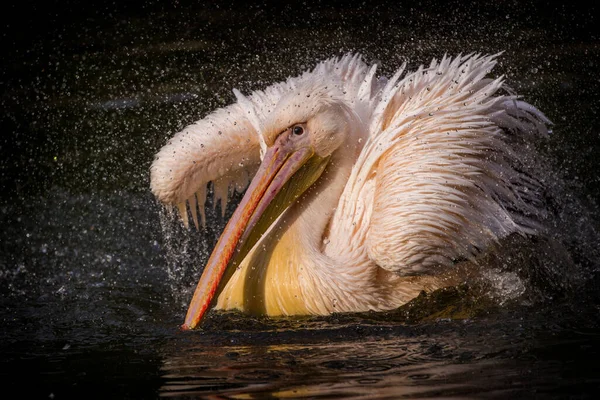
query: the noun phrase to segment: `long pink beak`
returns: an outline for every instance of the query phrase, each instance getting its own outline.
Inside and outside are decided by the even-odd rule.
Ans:
[[[310,148],[293,149],[289,141],[277,140],[273,146],[267,151],[260,167],[240,203],[226,226],[211,255],[199,281],[186,315],[185,321],[181,328],[185,330],[194,329],[201,321],[213,301],[224,287],[236,269],[230,265],[233,257],[243,244],[249,233],[256,224],[267,207],[285,184],[308,159],[312,156],[313,152]]]

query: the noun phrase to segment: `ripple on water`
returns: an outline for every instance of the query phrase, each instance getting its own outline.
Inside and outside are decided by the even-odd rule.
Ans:
[[[380,390],[383,398],[390,394],[386,388],[395,387],[393,395],[419,393],[420,381],[428,380],[427,391],[435,387],[445,389],[444,376],[460,367],[445,368],[454,361],[446,358],[444,351],[428,351],[436,345],[435,340],[407,337],[397,330],[387,333],[398,337],[388,338],[369,335],[363,340],[347,340],[310,343],[292,343],[305,338],[306,332],[298,332],[290,337],[291,343],[273,343],[261,333],[256,333],[253,339],[245,339],[260,344],[236,346],[194,343],[191,347],[181,349],[165,357],[162,369],[164,383],[160,392],[162,396],[168,396],[214,394],[234,397],[241,394],[269,394],[278,397],[326,397],[330,396],[351,397],[373,396],[373,390]],[[207,340],[206,336],[198,341]],[[449,346],[442,345],[447,351]]]
[[[163,380],[160,395],[166,397],[214,395],[237,398],[270,396],[296,398],[353,398],[446,397],[481,395],[491,398],[503,398],[538,393],[549,393],[568,384],[558,378],[563,370],[560,362],[540,358],[527,336],[531,333],[509,337],[502,335],[502,330],[510,327],[493,327],[494,342],[479,343],[474,339],[483,332],[485,324],[475,324],[468,330],[462,330],[452,324],[443,323],[414,329],[419,337],[408,337],[401,332],[392,330],[382,337],[369,334],[362,340],[353,339],[323,343],[293,343],[261,344],[261,334],[250,337],[241,332],[237,338],[250,344],[230,346],[211,343],[210,335],[195,336],[190,343],[166,354],[161,370]],[[539,348],[548,348],[548,342],[540,341]],[[300,340],[307,332],[298,332],[296,339]]]

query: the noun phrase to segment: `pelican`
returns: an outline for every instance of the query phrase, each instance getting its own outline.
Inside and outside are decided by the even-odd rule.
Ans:
[[[187,228],[190,217],[197,229],[206,224],[205,209],[208,182],[212,182],[214,201],[220,201],[223,212],[232,193],[246,190],[213,251],[201,275],[182,328],[195,329],[209,308],[236,309],[256,315],[326,315],[331,313],[390,310],[405,304],[424,290],[429,291],[455,283],[450,272],[508,234],[534,235],[540,229],[542,184],[530,171],[530,139],[547,134],[550,122],[537,108],[525,102],[505,85],[504,77],[489,78],[499,56],[475,54],[443,57],[408,73],[404,63],[390,79],[377,75],[377,65],[367,65],[359,54],[348,54],[318,63],[313,69],[246,96],[234,89],[237,102],[214,112],[174,135],[156,156],[151,167],[151,190],[160,202],[179,211]]]

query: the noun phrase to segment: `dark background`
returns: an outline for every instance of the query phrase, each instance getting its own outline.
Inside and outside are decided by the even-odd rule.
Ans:
[[[233,100],[231,88],[255,89],[308,68],[317,60],[348,51],[362,51],[370,61],[381,60],[383,72],[390,73],[402,60],[409,60],[411,66],[447,54],[507,51],[497,73],[507,73],[510,82],[545,112],[565,134],[549,146],[559,160],[569,160],[559,167],[571,178],[584,180],[592,197],[598,198],[600,183],[592,172],[598,170],[598,103],[598,8],[573,1],[560,4],[541,1],[449,2],[356,2],[336,1],[283,4],[279,2],[164,2],[54,1],[23,1],[5,5],[2,14],[2,66],[0,72],[0,131],[0,185],[4,196],[23,196],[43,192],[54,184],[77,191],[107,189],[147,190],[147,168],[155,151],[172,131]],[[149,112],[148,118],[136,118],[137,128],[127,124],[128,114]],[[576,94],[580,100],[576,106],[565,99]],[[177,108],[157,109],[161,105],[179,103]],[[195,96],[212,98],[214,102],[197,101]],[[585,120],[585,124],[573,127],[573,122]],[[152,118],[160,111],[165,118]],[[511,62],[515,56],[528,59]]]
[[[1,6],[0,23],[0,379],[7,394],[14,388],[27,398],[154,398],[160,395],[186,395],[186,387],[197,394],[271,394],[279,389],[311,388],[316,395],[345,397],[374,387],[392,399],[408,386],[424,397],[551,398],[595,398],[600,381],[596,366],[600,352],[598,312],[600,165],[600,104],[598,6],[575,2],[551,3],[544,1],[406,1],[285,3],[117,1],[24,1]],[[361,51],[367,62],[379,62],[381,74],[390,75],[405,60],[412,69],[444,55],[504,52],[492,76],[506,75],[506,82],[554,121],[552,136],[537,145],[550,164],[546,182],[556,196],[556,236],[570,252],[558,255],[563,248],[540,251],[535,257],[496,252],[515,271],[522,270],[527,292],[519,303],[483,318],[464,321],[427,321],[412,327],[388,317],[339,316],[311,321],[258,321],[247,316],[208,318],[206,331],[183,335],[178,331],[194,284],[225,220],[208,206],[208,229],[198,232],[185,230],[176,222],[169,223],[149,192],[149,168],[155,153],[171,135],[211,111],[234,101],[233,87],[247,93],[311,68],[317,61],[349,52]],[[576,266],[587,266],[571,277],[562,256]],[[570,282],[583,283],[585,290],[565,295]],[[444,366],[465,368],[453,375]]]

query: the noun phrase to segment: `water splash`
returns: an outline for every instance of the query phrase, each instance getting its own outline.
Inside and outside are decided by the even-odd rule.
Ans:
[[[168,276],[170,289],[177,302],[181,303],[183,307],[193,292],[193,286],[199,276],[202,267],[208,258],[209,254],[208,252],[209,240],[197,232],[185,228],[182,223],[178,215],[172,210],[162,207],[161,206],[159,216],[161,229],[165,245],[164,249],[165,251],[166,269]]]
[[[495,268],[493,269],[489,269],[483,272],[482,276],[490,285],[492,290],[490,291],[489,296],[498,302],[499,305],[502,305],[509,301],[517,299],[525,293],[527,288],[525,283],[515,272],[505,272]]]

